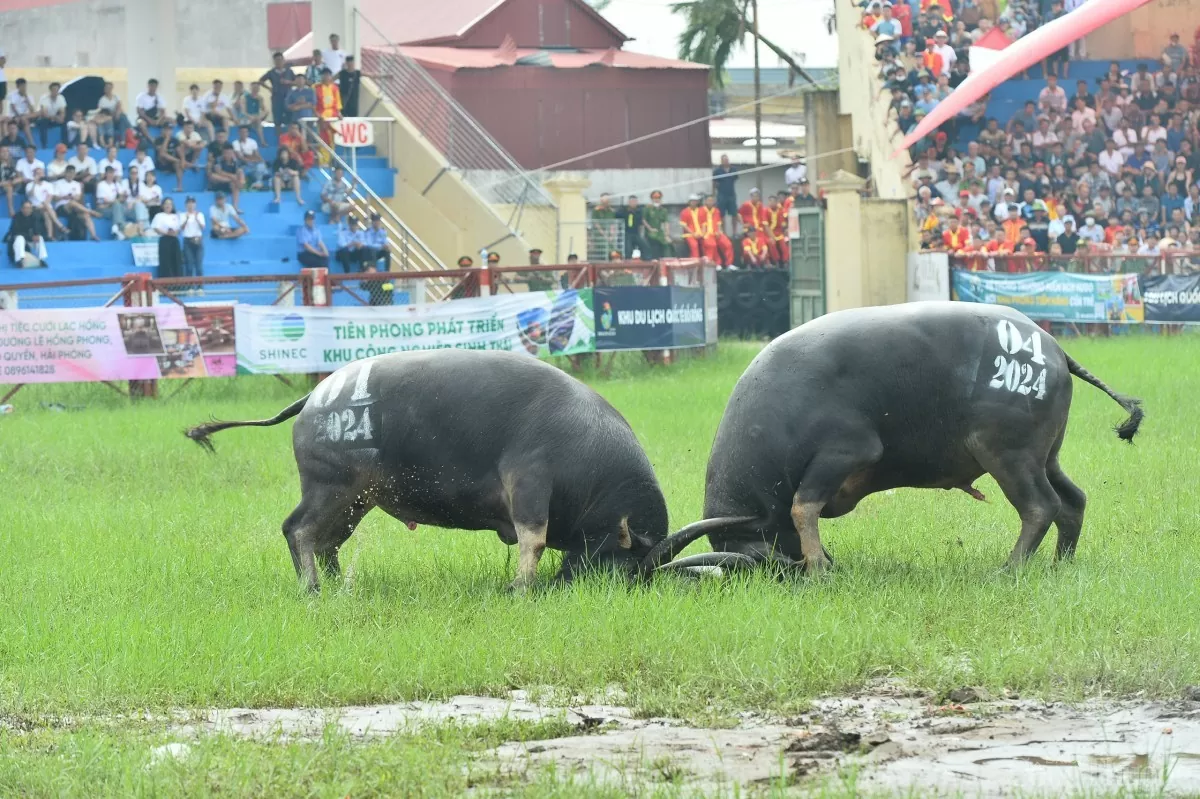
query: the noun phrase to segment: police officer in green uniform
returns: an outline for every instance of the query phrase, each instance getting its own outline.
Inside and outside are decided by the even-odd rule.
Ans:
[[[670,241],[668,227],[668,211],[662,204],[662,191],[654,190],[650,194],[651,204],[643,210],[643,234],[649,260],[656,260],[668,255],[670,251]]]
[[[603,253],[609,252],[615,244],[615,229],[608,220],[615,220],[617,211],[611,206],[609,195],[601,194],[598,203],[591,209],[591,218],[593,222],[591,232],[593,245],[588,249]]]
[[[554,288],[554,282],[552,273],[548,272],[527,272],[527,283],[529,291],[547,291]],[[529,251],[529,264],[532,266],[540,265],[540,259],[542,254],[542,250],[538,248],[534,248]]]

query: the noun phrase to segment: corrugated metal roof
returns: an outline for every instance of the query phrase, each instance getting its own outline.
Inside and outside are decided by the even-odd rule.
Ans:
[[[519,48],[514,50],[518,61],[544,56],[555,69],[576,69],[596,65],[630,69],[687,69],[708,71],[709,67],[705,65],[619,50],[583,50],[570,52]],[[486,69],[512,65],[511,51],[421,46],[404,46],[397,49],[427,68],[454,71],[460,69]]]
[[[505,4],[509,0],[450,0],[446,2],[431,2],[427,0],[360,0],[359,7],[361,14],[375,26],[395,44],[402,45],[437,44],[449,44],[462,38],[474,27]],[[629,39],[589,5],[581,0],[565,0],[574,7],[596,19],[624,40]],[[360,27],[361,44],[367,46],[384,44],[370,25],[364,22]]]

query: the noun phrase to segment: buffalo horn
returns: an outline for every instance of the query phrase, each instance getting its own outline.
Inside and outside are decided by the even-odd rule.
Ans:
[[[721,517],[699,521],[687,526],[655,545],[642,561],[640,569],[643,574],[648,574],[667,562],[671,561],[685,548],[694,541],[705,535],[728,528],[756,521],[756,517],[745,516],[743,517]]]

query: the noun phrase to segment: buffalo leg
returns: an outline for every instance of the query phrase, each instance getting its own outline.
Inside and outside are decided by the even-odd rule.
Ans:
[[[327,554],[331,546],[336,551],[337,545],[345,541],[366,511],[355,513],[359,502],[357,498],[345,496],[340,490],[323,488],[302,490],[302,501],[284,523],[283,529],[297,574],[308,590],[313,593],[319,591],[316,557],[317,551]]]
[[[793,498],[791,518],[799,538],[806,571],[811,574],[826,570],[832,565],[819,538],[818,522],[822,509],[836,496],[843,485],[852,475],[876,462],[882,453],[882,444],[877,440],[864,441],[861,447],[850,449],[842,448],[820,452],[808,466]]]
[[[360,498],[354,502],[346,513],[343,526],[340,530],[335,526],[329,538],[320,543],[313,549],[316,563],[328,578],[336,578],[341,576],[341,569],[338,555],[340,548],[351,535],[371,507],[364,499]]]
[[[1072,482],[1062,470],[1056,458],[1052,458],[1047,467],[1047,476],[1051,485],[1057,493],[1062,505],[1055,520],[1057,531],[1056,559],[1069,559],[1074,555],[1082,526],[1086,504],[1086,495],[1077,485]]]
[[[1021,520],[1021,531],[1017,542],[1009,557],[1009,565],[1018,565],[1024,562],[1036,552],[1051,525],[1059,515],[1062,504],[1058,494],[1047,475],[1044,464],[1028,458],[1015,458],[1001,461],[996,467],[988,470],[996,480],[1008,500],[1017,510]]]
[[[542,480],[533,474],[506,476],[504,480],[508,510],[516,534],[519,556],[516,578],[511,585],[512,590],[524,593],[536,580],[537,567],[546,546],[549,511],[548,480]]]

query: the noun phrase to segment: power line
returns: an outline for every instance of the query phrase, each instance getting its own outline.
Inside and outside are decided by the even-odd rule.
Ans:
[[[660,184],[627,192],[631,195],[638,195],[655,190],[660,190],[702,183],[708,184],[712,182],[712,176],[706,176],[683,180],[667,184]],[[806,156],[805,163],[810,166],[813,162],[833,156],[855,151],[853,147],[847,147]],[[734,174],[737,177],[783,166],[784,165],[775,163],[739,170]]]

